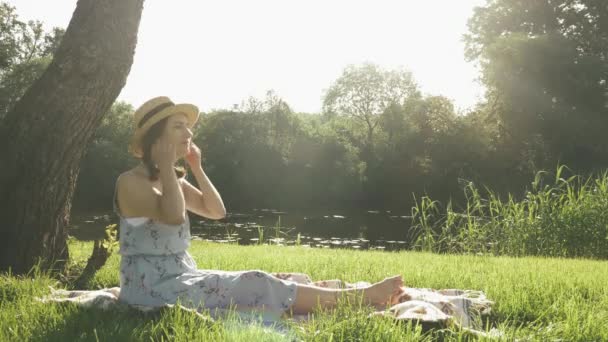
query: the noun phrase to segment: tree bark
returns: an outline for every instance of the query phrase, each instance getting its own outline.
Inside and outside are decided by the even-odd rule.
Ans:
[[[38,80],[30,87],[13,109],[0,124],[0,242],[0,271],[11,270],[13,274],[25,274],[38,262],[43,269],[62,269],[69,256],[67,246],[67,234],[72,198],[79,170],[79,163],[96,128],[124,86],[133,61],[138,29],[144,0],[79,0],[67,30],[51,64]]]

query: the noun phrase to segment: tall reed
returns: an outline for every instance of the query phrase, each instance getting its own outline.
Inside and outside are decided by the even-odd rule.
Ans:
[[[444,206],[428,197],[417,199],[412,211],[414,239],[413,249],[445,253],[488,253],[496,255],[511,255],[515,256],[532,255],[562,257],[582,257],[608,259],[608,174],[605,172],[587,177],[575,175],[565,178],[564,174],[568,169],[563,165],[558,167],[554,174],[542,171],[537,173],[530,189],[521,200],[517,200],[510,194],[503,198],[488,188],[481,190],[472,182],[468,182],[464,187],[466,202],[463,208],[459,210],[454,209],[450,201]]]

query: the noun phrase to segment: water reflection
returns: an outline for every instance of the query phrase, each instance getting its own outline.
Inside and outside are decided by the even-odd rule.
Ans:
[[[312,248],[343,248],[369,250],[399,250],[411,248],[412,235],[410,231],[411,217],[397,214],[388,211],[346,212],[330,213],[322,212],[292,213],[269,209],[256,209],[246,213],[229,213],[225,219],[218,221],[207,220],[195,215],[190,216],[192,240],[204,240],[222,243],[237,243],[241,245],[261,244],[288,245],[299,245]],[[115,214],[110,213],[98,213],[74,214],[71,219],[72,223],[68,233],[80,240],[95,240],[103,237],[103,229],[106,225],[116,221]]]

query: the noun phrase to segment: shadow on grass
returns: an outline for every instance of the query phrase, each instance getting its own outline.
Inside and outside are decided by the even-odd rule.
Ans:
[[[182,326],[180,330],[191,331],[214,330],[218,331],[218,322],[209,322],[199,319],[179,319],[180,313],[176,322],[175,318],[177,309],[168,308],[152,313],[146,313],[133,309],[102,310],[97,308],[85,308],[77,307],[70,303],[53,303],[63,307],[64,313],[60,316],[61,322],[50,322],[46,325],[42,321],[32,330],[32,341],[118,341],[141,340],[170,340],[176,338],[175,326]]]

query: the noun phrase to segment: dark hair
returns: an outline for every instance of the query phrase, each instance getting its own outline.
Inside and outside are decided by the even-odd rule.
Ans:
[[[151,152],[152,146],[161,136],[166,126],[168,121],[168,116],[151,126],[142,139],[142,145],[143,155],[142,160],[149,173],[149,178],[151,181],[155,181],[159,179],[159,175],[160,171],[158,167],[153,163],[151,156]],[[175,166],[174,168],[177,178],[182,178],[186,176],[186,171],[184,167],[180,166]]]

